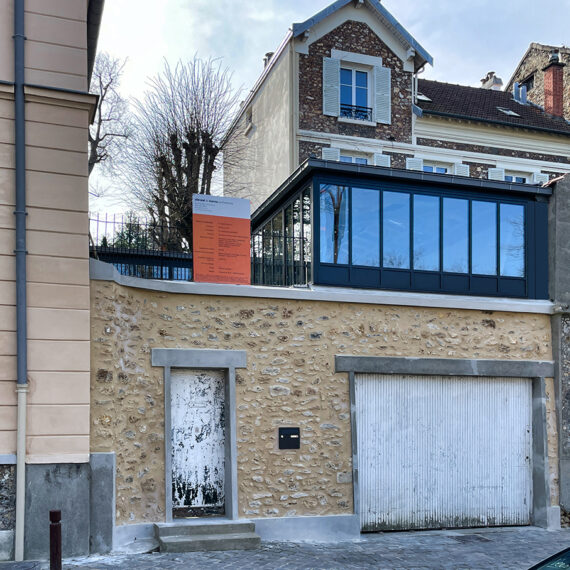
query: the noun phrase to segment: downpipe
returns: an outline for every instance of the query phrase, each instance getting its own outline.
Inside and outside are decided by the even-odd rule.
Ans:
[[[14,212],[16,225],[16,308],[17,330],[17,430],[16,497],[15,561],[22,561],[24,557],[26,466],[26,426],[28,385],[27,380],[27,307],[26,288],[27,284],[26,263],[26,200],[25,123],[24,66],[25,37],[24,32],[24,0],[14,0],[14,91],[15,113],[15,171],[16,207]]]

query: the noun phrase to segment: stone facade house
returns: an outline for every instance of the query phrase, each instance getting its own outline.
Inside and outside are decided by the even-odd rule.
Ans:
[[[29,268],[49,257],[30,281],[30,418],[27,458],[29,479],[38,491],[26,500],[26,536],[41,535],[46,509],[62,507],[74,536],[64,546],[65,554],[190,546],[192,532],[242,533],[241,540],[254,545],[253,526],[261,539],[353,538],[365,531],[535,524],[552,528],[560,525],[560,505],[567,506],[570,419],[564,407],[568,367],[568,229],[570,132],[568,123],[524,102],[523,95],[437,83],[417,78],[432,57],[377,0],[339,0],[306,22],[295,25],[267,64],[233,127],[245,143],[248,161],[225,168],[227,193],[250,197],[257,207],[252,219],[252,286],[145,279],[121,274],[117,267],[88,259],[85,210],[66,197],[86,199],[86,127],[91,97],[47,88],[51,116],[80,121],[63,129],[78,136],[81,150],[65,148],[52,129],[28,117],[33,142],[58,145],[57,151],[31,151],[29,178],[56,179],[43,216],[30,214]],[[6,377],[0,380],[8,411],[0,416],[1,554],[11,556],[14,521],[10,518],[16,445],[14,270],[10,244],[5,261],[6,331],[0,344]],[[5,156],[4,209],[13,211],[12,149]],[[80,248],[67,257],[55,246],[64,227]],[[91,27],[85,15],[98,4],[92,0],[76,14],[79,38]],[[29,540],[26,557],[45,556],[45,543]],[[61,281],[48,282],[41,297],[34,293],[55,266]],[[80,59],[76,90],[86,89],[84,59]],[[3,110],[12,121],[10,85]],[[48,83],[62,72],[52,68],[42,76]],[[71,495],[76,514],[64,511]],[[13,239],[14,227],[6,222],[5,235]],[[32,89],[29,110],[40,95]]]

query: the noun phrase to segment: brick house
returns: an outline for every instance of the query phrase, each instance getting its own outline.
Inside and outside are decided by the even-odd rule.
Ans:
[[[565,110],[570,105],[568,67],[552,66],[545,71],[550,55],[550,47],[532,44],[505,92],[450,84],[421,79],[422,68],[433,63],[431,56],[394,18],[379,1],[354,2],[346,0],[336,2],[303,23],[294,25],[274,54],[267,54],[262,74],[242,106],[235,123],[239,144],[246,146],[247,154],[243,164],[227,164],[224,172],[226,193],[251,198],[254,209],[309,156],[346,162],[447,173],[486,179],[523,180],[527,183],[538,183],[569,171],[570,124],[530,102],[542,103],[542,76],[565,76]],[[528,89],[525,101],[522,88],[513,91],[514,81],[523,84],[534,73],[537,69],[535,87]],[[561,63],[568,57],[567,48],[559,48]],[[563,91],[555,91],[560,105]]]

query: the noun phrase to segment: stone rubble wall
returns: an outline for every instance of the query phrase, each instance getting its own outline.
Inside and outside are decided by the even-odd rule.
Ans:
[[[91,369],[91,447],[93,452],[115,451],[117,464],[116,485],[117,524],[165,520],[164,473],[164,425],[163,368],[151,366],[151,348],[198,348],[246,350],[247,368],[236,371],[239,517],[351,514],[353,509],[349,392],[347,373],[334,373],[335,354],[387,356],[551,360],[550,320],[547,315],[290,300],[163,293],[126,287],[111,282],[91,281]],[[557,499],[557,456],[553,386],[547,382],[553,504]],[[301,429],[301,449],[281,451],[277,449],[277,427],[298,425]]]

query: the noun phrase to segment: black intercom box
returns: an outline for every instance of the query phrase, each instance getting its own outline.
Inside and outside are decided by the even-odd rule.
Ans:
[[[300,449],[300,428],[296,427],[280,427],[279,430],[279,449]]]

